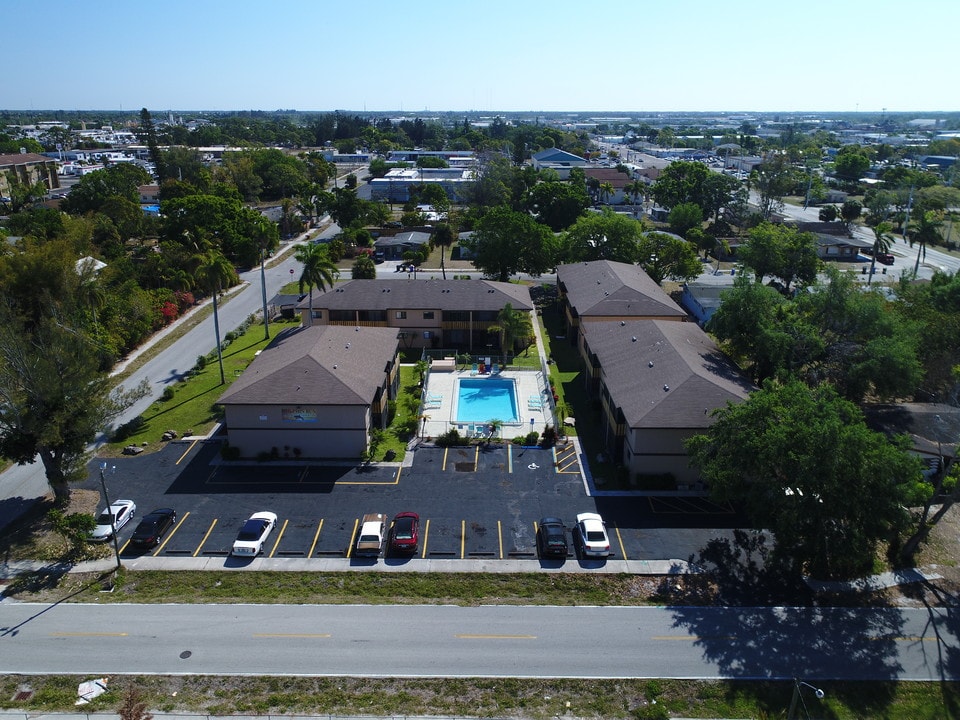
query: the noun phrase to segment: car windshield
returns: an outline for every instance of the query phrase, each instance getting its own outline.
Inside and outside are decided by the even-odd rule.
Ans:
[[[97,523],[102,525],[111,524],[113,515],[109,512],[104,512],[97,518]]]
[[[413,522],[412,518],[404,518],[396,521],[395,532],[395,537],[399,539],[412,539],[413,533]]]
[[[248,520],[239,532],[237,540],[242,541],[251,541],[259,539],[262,531],[266,524],[266,522],[262,520]]]

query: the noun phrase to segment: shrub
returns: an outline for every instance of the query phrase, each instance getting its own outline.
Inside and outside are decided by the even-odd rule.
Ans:
[[[539,433],[535,431],[531,431],[525,436],[523,444],[527,446],[533,446],[537,445],[539,437]]]
[[[222,459],[229,461],[240,460],[240,452],[239,448],[225,443],[221,448],[220,452]]]
[[[437,437],[436,444],[441,447],[447,447],[467,444],[466,439],[461,437],[457,430],[454,428],[451,429]]]
[[[160,399],[163,401],[168,401],[173,399],[175,394],[172,386],[166,386],[163,391]]]
[[[207,359],[205,355],[201,355],[197,357],[195,368],[199,371],[201,371],[206,367]]]
[[[114,442],[122,442],[138,432],[145,425],[145,421],[142,415],[138,415],[129,421],[120,425],[114,430],[111,441]]]

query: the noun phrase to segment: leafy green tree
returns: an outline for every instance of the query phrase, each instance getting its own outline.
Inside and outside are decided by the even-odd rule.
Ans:
[[[857,146],[846,146],[841,148],[834,160],[834,172],[839,179],[849,181],[858,181],[869,170],[871,162],[864,149]]]
[[[352,279],[376,279],[376,266],[374,261],[371,257],[369,253],[361,252],[355,259],[351,269],[351,275]]]
[[[106,168],[84,175],[73,187],[68,195],[61,203],[61,209],[71,214],[81,214],[98,211],[109,198],[117,196],[124,198],[131,202],[139,204],[139,186],[151,183],[152,179],[148,173],[140,167],[131,163],[117,163]]]
[[[711,172],[704,163],[687,161],[675,161],[666,167],[653,185],[651,193],[656,202],[663,207],[670,209],[683,203],[695,203],[702,208],[705,194],[704,186]]]
[[[758,192],[760,215],[764,220],[768,220],[774,212],[781,210],[783,205],[782,200],[784,196],[788,194],[795,185],[794,171],[786,155],[775,153],[767,156],[762,163],[758,165],[750,172],[749,185]]]
[[[613,195],[615,191],[612,184],[608,182],[604,182],[600,184],[598,189],[600,201],[605,204]]]
[[[815,279],[820,264],[816,250],[816,238],[810,233],[801,232],[791,227],[764,222],[749,232],[748,241],[737,251],[741,262],[753,271],[757,282],[761,283],[764,277],[769,275],[784,281],[784,292],[788,292],[794,280],[809,283]]]
[[[218,249],[213,248],[205,251],[197,256],[197,263],[195,274],[198,286],[210,294],[212,298],[216,347],[220,373],[220,385],[225,383],[220,336],[218,309],[218,296],[222,290],[235,284],[238,280],[234,267]]]
[[[166,177],[166,170],[160,150],[158,136],[156,128],[152,120],[152,116],[147,108],[142,108],[140,112],[140,124],[136,132],[141,142],[145,143],[148,147],[150,159],[153,164],[157,177],[162,178]]]
[[[244,206],[237,198],[225,198],[212,195],[196,194],[173,200],[164,200],[161,205],[163,216],[162,235],[166,239],[188,245],[196,243],[199,238],[209,240],[231,260],[241,267],[252,267],[259,262],[261,238],[266,237],[267,251],[275,249],[279,241],[275,225],[266,220],[257,210]]]
[[[881,434],[869,430],[859,409],[826,385],[811,388],[796,381],[781,384],[769,382],[743,402],[715,412],[715,421],[708,432],[690,439],[686,447],[711,489],[712,497],[744,507],[756,528],[770,529],[776,538],[775,561],[820,578],[852,578],[870,571],[878,549],[907,523],[903,502],[908,499],[909,483],[919,475],[919,462],[906,451],[905,442],[892,442]]]
[[[526,206],[534,214],[538,221],[546,225],[555,232],[559,232],[569,227],[581,217],[591,202],[584,184],[577,184],[573,182],[552,181],[537,183],[527,195]]]
[[[487,276],[505,282],[515,273],[539,275],[553,267],[556,261],[558,246],[557,240],[549,228],[538,223],[526,213],[517,212],[505,207],[499,207],[491,210],[478,222],[473,236],[469,242],[463,242],[474,252],[474,265]]]
[[[839,215],[839,212],[835,205],[829,204],[820,208],[818,215],[819,220],[826,222],[832,222],[836,220]]]
[[[862,204],[856,200],[846,200],[842,205],[840,209],[840,217],[850,230],[862,216]]]
[[[86,478],[85,463],[87,448],[112,420],[144,394],[146,387],[127,393],[113,391],[113,381],[100,367],[100,352],[82,328],[69,325],[68,319],[53,319],[54,309],[48,306],[48,315],[27,326],[6,306],[0,306],[0,456],[22,465],[30,464],[39,456],[58,506],[66,506],[70,496],[70,482]]]
[[[670,212],[668,218],[668,222],[672,231],[681,236],[685,236],[688,231],[693,228],[699,228],[703,222],[703,211],[701,207],[695,203],[687,202],[675,205]]]
[[[638,262],[648,275],[659,285],[666,277],[680,282],[685,282],[697,277],[702,272],[702,265],[695,249],[689,242],[661,232],[649,232],[642,235],[638,248]]]
[[[21,210],[10,216],[6,223],[6,228],[11,235],[28,236],[41,240],[53,239],[63,234],[65,229],[64,216],[61,212],[52,208],[34,207]]]
[[[318,243],[310,243],[296,247],[294,258],[303,265],[299,281],[299,292],[303,293],[305,286],[309,294],[309,313],[312,320],[313,317],[313,290],[316,286],[321,292],[333,286],[339,275],[339,271],[329,255],[325,246]]]
[[[632,264],[637,262],[640,242],[644,231],[642,223],[631,218],[615,213],[606,207],[602,213],[590,213],[578,219],[562,237],[561,244],[563,257],[566,262],[575,262],[599,260],[608,260]]]

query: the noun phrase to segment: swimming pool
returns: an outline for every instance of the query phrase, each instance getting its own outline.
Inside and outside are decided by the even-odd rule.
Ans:
[[[516,396],[515,382],[511,379],[497,378],[470,379],[463,378],[459,380],[457,393],[458,399],[456,414],[458,422],[484,422],[495,419],[507,422],[519,420]]]

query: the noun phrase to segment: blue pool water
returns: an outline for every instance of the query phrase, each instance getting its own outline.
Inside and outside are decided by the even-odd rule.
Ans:
[[[484,422],[495,419],[507,422],[515,421],[519,418],[517,407],[515,384],[513,380],[500,378],[468,379],[459,380],[458,389],[457,422]]]

